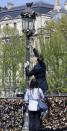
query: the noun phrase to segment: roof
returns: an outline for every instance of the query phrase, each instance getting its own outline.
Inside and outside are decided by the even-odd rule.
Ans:
[[[57,14],[67,14],[67,10],[66,10],[62,8],[63,9],[58,10],[60,11],[54,10],[52,10],[48,12],[48,16],[49,15],[53,18],[54,17],[59,15]],[[58,18],[57,16],[56,18]]]
[[[21,12],[25,10],[26,9],[26,5],[22,5],[24,6],[20,6],[14,7],[9,10],[4,8],[5,9],[0,10],[0,21],[2,21],[4,17],[9,16],[10,19],[14,19],[18,17],[19,15],[20,17]],[[53,5],[48,4],[41,2],[39,3],[33,3],[32,8],[32,10],[39,14],[45,14],[52,10],[53,9]]]
[[[67,4],[67,0],[65,0],[64,4]]]

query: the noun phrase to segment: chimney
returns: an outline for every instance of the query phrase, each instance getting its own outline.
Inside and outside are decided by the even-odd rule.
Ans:
[[[7,3],[7,9],[10,9],[14,7],[14,4],[12,3]]]
[[[60,11],[59,10],[61,9],[60,0],[54,0],[54,10]]]
[[[67,10],[67,1],[65,1],[64,4],[64,9]]]

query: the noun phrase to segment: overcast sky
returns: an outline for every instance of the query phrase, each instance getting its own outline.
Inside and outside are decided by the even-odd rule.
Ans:
[[[54,2],[54,0],[0,0],[0,6],[6,6],[8,2],[12,3],[16,6],[22,5],[28,2],[35,2],[44,1],[42,2],[53,4]],[[60,0],[61,2],[62,8],[64,4],[64,2],[66,0]]]

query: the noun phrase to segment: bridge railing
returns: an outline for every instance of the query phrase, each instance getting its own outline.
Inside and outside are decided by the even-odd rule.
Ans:
[[[12,131],[10,130],[14,131],[12,130],[22,131],[23,126],[24,122],[24,114],[23,110],[24,104],[23,99],[19,98],[0,98],[0,131],[2,130],[3,131],[7,131],[5,130]],[[51,96],[48,95],[46,100],[47,106],[48,104],[49,111],[45,118],[42,119],[42,125],[41,129],[42,127],[44,131],[45,129],[43,128],[49,129],[53,129],[55,130],[59,128],[59,129],[66,128],[67,126],[67,119],[66,121],[67,117],[66,119],[67,113],[67,96],[62,95],[60,96],[55,95]]]

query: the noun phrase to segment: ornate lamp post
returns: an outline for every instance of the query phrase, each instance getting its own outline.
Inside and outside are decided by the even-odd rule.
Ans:
[[[22,23],[22,28],[24,33],[26,37],[26,61],[30,61],[30,37],[34,34],[35,30],[35,24],[34,26],[36,17],[37,14],[31,9],[33,8],[31,8],[33,3],[27,3],[26,6],[27,8],[21,13]]]
[[[35,33],[35,26],[34,25],[35,24],[35,19],[36,19],[36,13],[32,10],[31,6],[32,7],[32,5],[33,3],[28,3],[26,5],[27,8],[21,13],[21,18],[22,18],[22,28],[25,35],[26,36],[26,61],[30,61],[30,37]],[[26,77],[26,87],[28,83],[28,78]],[[29,119],[27,118],[27,119]],[[28,116],[27,116],[28,117]]]

